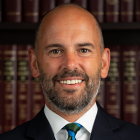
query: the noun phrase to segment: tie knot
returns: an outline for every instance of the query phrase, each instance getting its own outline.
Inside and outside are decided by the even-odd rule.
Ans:
[[[66,129],[68,132],[68,139],[71,140],[75,140],[75,136],[78,131],[82,128],[82,125],[81,125],[77,123],[70,123],[66,125],[63,129]]]

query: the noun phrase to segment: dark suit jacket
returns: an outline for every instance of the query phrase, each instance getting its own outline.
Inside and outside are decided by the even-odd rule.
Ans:
[[[140,140],[140,127],[135,125],[121,120],[113,117],[109,115],[106,111],[97,104],[98,106],[98,111],[94,126],[92,131],[91,138],[90,140]],[[45,116],[44,111],[44,109],[42,109],[37,115],[34,119],[19,126],[12,130],[13,131],[6,132],[0,135],[0,140],[55,140],[52,130],[48,121]]]

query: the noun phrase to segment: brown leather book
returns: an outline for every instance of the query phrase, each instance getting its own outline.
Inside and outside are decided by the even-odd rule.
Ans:
[[[98,94],[96,98],[96,100],[104,109],[105,105],[105,81],[106,80],[102,79],[101,78],[100,87]]]
[[[38,22],[39,20],[39,0],[23,0],[23,21],[26,22]]]
[[[28,49],[29,49],[33,46],[29,45],[18,45],[17,48],[17,125],[19,125],[25,122],[30,120],[31,118],[31,97],[30,82],[31,76],[29,67],[28,54]]]
[[[118,118],[121,118],[121,68],[120,64],[121,66],[120,53],[120,46],[118,45],[108,45],[110,46],[106,46],[110,49],[111,53],[111,57],[110,66],[107,78],[106,79],[105,85],[106,89],[105,96],[106,94],[105,107],[106,111],[111,115]]]
[[[135,0],[135,20],[138,22],[140,22],[140,0]]]
[[[3,59],[2,55],[3,49],[3,45],[0,45],[0,134],[3,133],[3,116],[4,118],[3,111],[3,94],[4,96],[3,91],[3,79],[2,78],[3,74],[3,70],[2,67],[3,69],[2,64],[2,57]]]
[[[105,21],[108,22],[118,22],[119,20],[119,0],[105,0]]]
[[[39,3],[39,14],[40,20],[43,16],[44,15],[49,11],[55,7],[55,0],[40,0]]]
[[[22,18],[22,16],[21,9],[22,11],[21,6],[21,0],[4,0],[4,14],[5,12],[4,17],[6,22],[21,22]]]
[[[121,22],[133,22],[134,12],[134,0],[121,0],[120,3],[121,1],[120,6],[121,4],[120,9],[120,16]]]
[[[70,3],[72,1],[70,0],[56,0],[56,6],[63,4]]]
[[[0,1],[0,23],[2,20],[2,5],[1,0]]]
[[[99,22],[104,22],[104,0],[89,0],[88,5],[89,3],[88,8],[89,6],[89,11],[93,14],[98,21]]]
[[[3,58],[3,85],[4,103],[4,114],[3,112],[4,118],[3,120],[4,124],[4,132],[13,129],[16,125],[16,107],[17,109],[16,102],[16,96],[17,98],[16,91],[16,86],[17,80],[16,82],[17,76],[17,55],[16,57],[17,49],[16,51],[17,47],[14,43],[13,45],[4,45]]]
[[[32,92],[31,90],[32,96],[32,101],[31,99],[32,105],[32,112],[31,110],[32,114],[32,118],[36,116],[37,114],[41,109],[44,105],[45,104],[43,91],[42,90],[41,85],[39,79],[40,78],[33,78],[32,76],[31,86]]]
[[[139,80],[139,75],[138,77],[139,71],[139,63],[138,50],[138,46],[133,45],[131,46],[122,46],[122,65],[123,71],[122,82],[123,99],[122,97],[123,102],[122,106],[123,110],[123,119],[126,121],[136,124],[138,124],[138,107],[139,99],[138,101],[139,93],[139,84],[138,86]]]
[[[81,6],[82,7],[86,9],[87,9],[87,0],[71,0],[71,2]]]

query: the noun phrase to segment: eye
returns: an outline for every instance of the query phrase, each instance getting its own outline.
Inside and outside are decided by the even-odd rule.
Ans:
[[[90,51],[87,49],[81,49],[80,52],[83,53],[88,53]]]
[[[62,52],[60,50],[56,49],[54,50],[52,50],[51,53],[54,54],[60,54]]]
[[[63,50],[58,49],[54,49],[49,51],[49,56],[52,57],[59,57],[63,55]]]

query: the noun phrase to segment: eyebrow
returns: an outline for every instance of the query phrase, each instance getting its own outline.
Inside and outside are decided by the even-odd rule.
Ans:
[[[45,49],[45,50],[50,48],[59,47],[63,47],[63,45],[61,44],[50,44],[46,46]]]
[[[80,43],[76,44],[76,46],[81,47],[88,46],[94,48],[94,45],[91,43]]]

